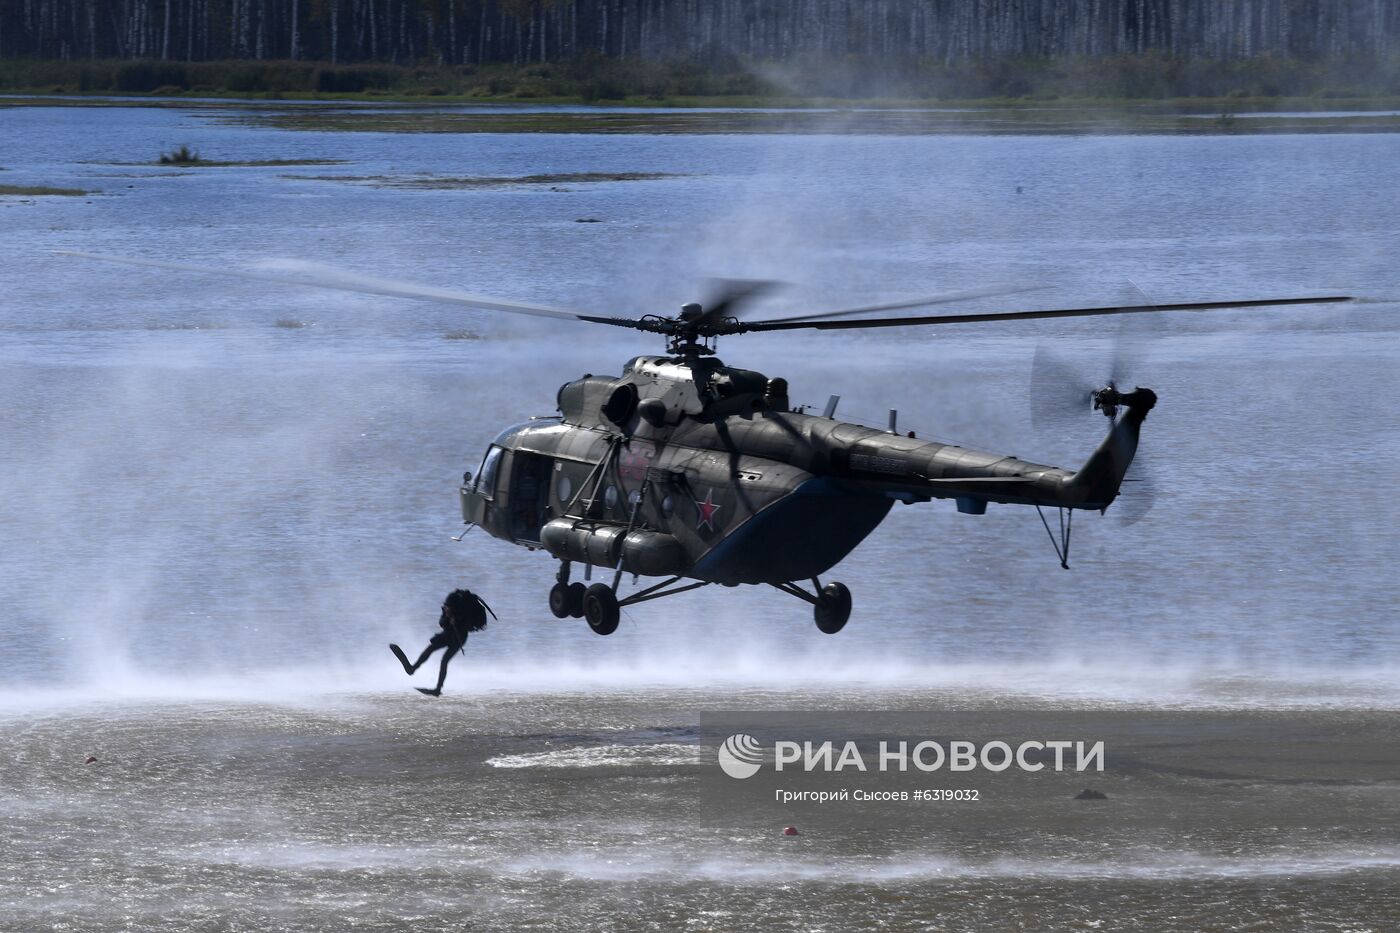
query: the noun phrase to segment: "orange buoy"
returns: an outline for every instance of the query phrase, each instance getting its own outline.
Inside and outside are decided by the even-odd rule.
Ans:
[[[801,835],[795,826],[790,825],[784,828],[783,833],[784,836],[794,836]]]

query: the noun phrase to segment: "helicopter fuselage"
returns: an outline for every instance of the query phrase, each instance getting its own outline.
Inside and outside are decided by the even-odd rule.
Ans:
[[[1139,427],[1151,404],[1130,405],[1082,469],[1073,471],[791,410],[785,381],[725,366],[713,357],[681,359],[643,356],[628,362],[621,377],[586,376],[560,388],[557,415],[508,427],[490,446],[477,473],[459,489],[464,518],[493,536],[568,561],[646,576],[673,576],[720,584],[779,584],[818,577],[840,561],[880,524],[894,503],[952,499],[961,513],[982,514],[989,503],[1027,504],[1078,509],[1104,509],[1112,502],[1136,447]]]

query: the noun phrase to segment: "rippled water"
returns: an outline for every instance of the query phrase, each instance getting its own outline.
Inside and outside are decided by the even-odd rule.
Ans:
[[[1112,137],[623,136],[331,134],[227,125],[213,110],[0,109],[0,183],[85,188],[87,198],[0,198],[0,439],[0,575],[7,591],[0,699],[12,759],[2,800],[25,837],[4,901],[25,929],[69,915],[87,926],[153,926],[169,910],[188,925],[228,916],[313,929],[355,916],[371,929],[468,917],[516,925],[588,927],[624,911],[644,928],[846,928],[826,911],[932,928],[1072,923],[1200,930],[1228,904],[1294,926],[1387,915],[1396,841],[1311,800],[1327,831],[1271,840],[1250,807],[1213,843],[1156,838],[1146,852],[1124,837],[1071,857],[909,837],[868,849],[851,834],[777,850],[768,825],[737,837],[670,830],[693,735],[593,736],[619,718],[647,730],[731,701],[808,705],[813,684],[836,684],[853,702],[1154,708],[1332,709],[1340,717],[1397,705],[1397,361],[1394,257],[1400,244],[1400,144],[1392,135]],[[773,277],[793,284],[773,301],[775,315],[999,283],[1045,286],[980,308],[1342,293],[1369,299],[1353,306],[1164,319],[1136,376],[1163,398],[1147,423],[1142,455],[1161,487],[1157,507],[1136,526],[1085,516],[1076,523],[1074,571],[1059,570],[1035,514],[1008,507],[964,517],[947,505],[903,507],[832,575],[853,588],[856,616],[836,639],[817,634],[803,605],[774,591],[709,589],[632,609],[607,640],[547,613],[550,560],[474,534],[457,544],[456,482],[501,426],[551,410],[559,383],[661,348],[649,338],[366,297],[83,262],[52,251],[80,249],[224,267],[287,255],[487,294],[617,314],[664,313],[704,292],[706,276]],[[1026,395],[1030,361],[1038,340],[1101,372],[1115,328],[1086,323],[728,339],[725,360],[788,378],[798,403],[842,395],[840,414],[883,425],[887,408],[923,436],[1075,466],[1103,430],[1096,417],[1060,433],[1031,428]],[[472,641],[436,708],[410,697],[383,644],[426,638],[442,593],[463,582],[484,593],[503,620]],[[454,190],[385,189],[322,176],[520,176],[569,172],[664,172],[665,179]],[[342,165],[173,169],[146,164],[182,143],[218,160],[341,159]],[[595,737],[558,749],[560,721]],[[92,853],[93,869],[71,877],[74,853]],[[102,770],[74,765],[99,745]]]
[[[1394,781],[1394,714],[1343,712],[1162,714],[1141,710],[1081,710],[1077,728],[1107,738],[1112,760],[1104,775],[982,775],[977,804],[925,804],[900,825],[870,824],[859,807],[818,808],[793,815],[735,809],[719,820],[700,806],[702,781],[726,780],[692,753],[698,713],[715,705],[787,704],[816,709],[962,707],[956,695],[927,692],[729,692],[670,690],[555,695],[498,694],[427,704],[415,695],[345,698],[298,705],[199,703],[117,706],[30,721],[6,720],[2,808],[9,835],[0,912],[14,929],[276,928],[281,929],[677,929],[1089,929],[1389,929],[1396,912],[1400,849],[1392,829],[1400,809]],[[1045,724],[1036,705],[973,713],[1000,736]],[[1087,804],[1070,799],[1086,780],[1108,791],[1110,800]],[[802,827],[796,838],[779,832],[790,821]],[[1369,760],[1364,776],[1346,762]]]

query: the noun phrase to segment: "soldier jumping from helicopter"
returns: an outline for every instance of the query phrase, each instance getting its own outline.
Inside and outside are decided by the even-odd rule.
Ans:
[[[469,590],[459,589],[449,594],[443,602],[439,623],[441,630],[432,636],[429,643],[415,662],[410,663],[405,653],[397,644],[390,644],[390,649],[410,676],[439,648],[444,649],[440,664],[438,680],[434,688],[415,688],[421,693],[435,697],[440,696],[450,661],[458,652],[463,651],[469,633],[483,630],[487,624],[487,613],[496,618],[495,614],[481,598]]]

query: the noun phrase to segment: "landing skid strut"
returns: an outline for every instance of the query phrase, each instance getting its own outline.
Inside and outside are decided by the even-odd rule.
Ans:
[[[1063,507],[1056,507],[1059,514],[1059,537],[1053,532],[1040,505],[1035,506],[1054,548],[1062,569],[1069,570],[1068,560],[1072,529],[1073,508],[1067,509]]]

